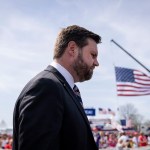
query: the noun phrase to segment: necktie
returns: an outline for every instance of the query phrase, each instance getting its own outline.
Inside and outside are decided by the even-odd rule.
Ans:
[[[80,92],[77,86],[75,85],[74,84],[73,90],[78,100],[83,107],[83,102],[82,101]]]

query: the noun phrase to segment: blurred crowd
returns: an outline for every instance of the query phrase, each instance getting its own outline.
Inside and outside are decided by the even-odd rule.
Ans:
[[[11,135],[5,134],[0,134],[0,149],[11,150],[12,149],[12,145],[13,139]]]
[[[150,135],[145,135],[141,132],[142,133],[134,132],[129,132],[131,133],[124,132],[118,133],[120,132],[109,132],[99,131],[95,131],[97,132],[93,132],[95,141],[99,149],[111,148],[115,148],[117,150],[121,150],[133,148],[136,148],[150,145]]]
[[[134,132],[129,132],[131,133],[125,132],[120,132],[122,133],[117,132],[99,131],[93,131],[94,138],[97,145],[99,149],[114,148],[116,150],[123,150],[132,148],[136,148],[150,145],[150,135],[145,135],[141,132],[142,133]],[[13,140],[12,135],[4,134],[0,134],[0,149],[11,150],[12,148],[12,144]]]

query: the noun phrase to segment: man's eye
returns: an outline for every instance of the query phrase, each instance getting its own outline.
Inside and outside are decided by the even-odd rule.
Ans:
[[[91,54],[94,59],[96,56],[95,54]]]

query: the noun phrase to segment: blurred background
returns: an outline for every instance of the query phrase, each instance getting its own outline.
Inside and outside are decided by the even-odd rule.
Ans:
[[[142,67],[130,57],[127,55],[117,46],[111,41],[113,39],[140,61],[148,68],[150,69],[150,63],[149,59],[150,55],[150,16],[149,18],[150,10],[150,1],[148,0],[141,1],[141,0],[91,0],[28,0],[23,1],[17,0],[0,0],[0,128],[12,128],[13,109],[16,101],[22,89],[29,80],[39,72],[46,68],[52,61],[55,39],[59,31],[64,27],[75,24],[86,28],[98,34],[102,37],[102,44],[98,45],[99,53],[98,59],[100,66],[95,69],[93,78],[90,81],[82,83],[78,83],[82,96],[85,108],[93,108],[96,110],[95,117],[102,118],[109,118],[109,114],[103,115],[99,113],[99,108],[105,109],[109,108],[115,112],[115,116],[116,118],[120,117],[118,109],[123,106],[130,105],[137,110],[133,114],[141,116],[143,122],[149,120],[150,112],[149,107],[150,101],[150,96],[118,97],[116,89],[116,82],[114,66],[119,66],[127,68],[136,69],[140,70],[150,77],[150,73]]]

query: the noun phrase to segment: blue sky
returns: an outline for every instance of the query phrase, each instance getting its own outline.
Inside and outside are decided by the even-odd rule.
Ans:
[[[120,66],[138,69],[150,75],[149,73],[123,52],[109,40],[113,39],[121,45],[139,60],[148,68],[150,69],[150,63],[149,59],[150,55],[150,16],[149,18],[150,10],[150,1],[148,0],[140,1],[142,0],[92,0],[56,0],[52,1],[46,0],[27,0],[23,1],[15,0],[0,0],[0,69],[0,120],[5,120],[8,127],[12,127],[12,115],[15,102],[23,87],[32,77],[45,68],[52,62],[53,50],[55,39],[61,28],[75,24],[82,26],[102,36],[102,44],[98,46],[99,50],[99,54],[98,58],[100,65],[95,71],[93,78],[90,81],[82,83],[78,83],[81,92],[85,107],[104,108],[110,108],[116,112],[118,106],[130,103],[134,104],[140,114],[147,120],[150,115],[149,107],[150,101],[149,103],[150,96],[132,97],[116,97],[116,86],[114,70],[114,64]],[[98,118],[102,116],[97,114]]]

